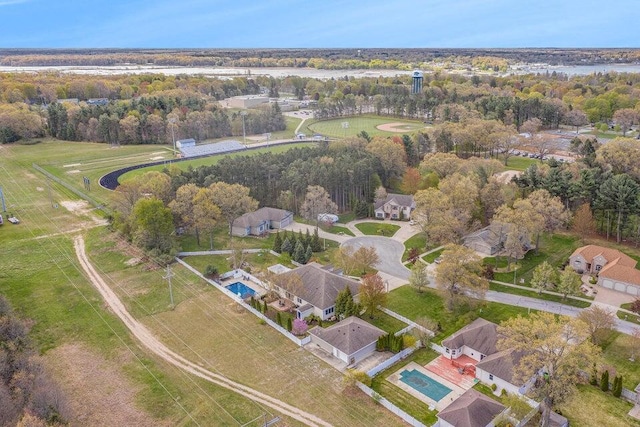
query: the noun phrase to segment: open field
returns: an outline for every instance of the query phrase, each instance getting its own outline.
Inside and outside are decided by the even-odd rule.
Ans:
[[[395,128],[400,130],[400,127],[408,134],[425,127],[424,123],[419,121],[403,120],[395,118],[371,115],[359,116],[344,117],[327,120],[312,120],[302,126],[303,133],[312,134],[320,134],[326,136],[337,138],[341,138],[355,136],[364,130],[369,136],[384,136],[401,135],[401,133],[395,132],[391,132],[378,129],[379,126],[391,123],[396,124]],[[343,123],[348,123],[347,128],[343,127]]]
[[[344,397],[343,392],[342,375],[267,326],[259,323],[257,318],[239,307],[226,296],[177,266],[174,268],[173,291],[176,304],[175,311],[168,307],[168,291],[162,276],[164,271],[150,269],[147,265],[129,266],[125,263],[129,256],[122,254],[122,247],[100,231],[94,231],[91,238],[92,262],[102,267],[102,272],[132,312],[169,346],[193,361],[209,369],[299,407],[310,411],[335,425],[353,426],[366,425],[382,422],[386,425],[401,425],[400,421],[363,395]]]
[[[562,414],[569,419],[571,426],[596,426],[619,427],[640,427],[640,421],[627,415],[633,406],[630,403],[614,397],[609,393],[604,393],[598,388],[588,385],[578,385],[578,392],[566,403],[561,406]]]

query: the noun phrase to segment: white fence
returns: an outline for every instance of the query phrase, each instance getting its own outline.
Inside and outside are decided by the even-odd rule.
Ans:
[[[393,413],[404,420],[408,424],[415,427],[426,427],[426,425],[416,419],[381,396],[371,388],[359,382],[356,382],[357,386],[365,393]]]
[[[235,251],[231,250],[211,250],[207,251],[202,251],[184,252],[180,252],[176,255],[179,257],[190,256],[217,255],[226,255],[231,254]],[[245,253],[259,253],[265,250],[263,249],[243,249],[242,252]]]
[[[299,346],[304,346],[312,340],[310,336],[301,339],[291,333],[281,326],[274,322],[263,314],[246,303],[237,295],[227,289],[217,282],[207,278],[194,268],[179,258],[175,258],[178,263],[179,263],[189,270],[226,295],[259,318],[265,321],[270,326],[279,332],[287,338]],[[259,280],[242,270],[238,269],[227,273],[225,273],[226,277],[238,277],[247,276],[258,283],[262,283]]]
[[[367,375],[371,377],[375,376],[380,372],[384,370],[401,360],[402,360],[412,353],[417,350],[418,344],[414,345],[416,346],[409,347],[401,351],[368,371],[367,370]]]

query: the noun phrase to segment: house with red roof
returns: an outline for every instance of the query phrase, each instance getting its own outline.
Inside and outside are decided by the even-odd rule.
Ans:
[[[640,271],[636,267],[637,261],[625,254],[617,250],[595,245],[589,245],[577,248],[570,257],[569,261],[572,268],[577,272],[581,274],[594,274],[598,276],[597,285],[610,289],[636,296],[640,296]]]

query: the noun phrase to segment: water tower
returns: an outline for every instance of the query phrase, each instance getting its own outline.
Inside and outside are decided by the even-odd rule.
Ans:
[[[412,88],[411,93],[413,94],[417,94],[421,92],[422,91],[423,79],[423,75],[422,71],[418,70],[414,70],[412,74]]]

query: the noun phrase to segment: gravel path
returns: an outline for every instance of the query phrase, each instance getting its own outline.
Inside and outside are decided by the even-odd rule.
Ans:
[[[74,240],[76,255],[84,271],[111,309],[122,321],[130,331],[144,346],[167,362],[183,370],[217,385],[228,389],[271,408],[308,426],[332,426],[318,417],[256,390],[233,381],[223,376],[205,369],[188,360],[171,350],[163,344],[143,325],[132,317],[118,297],[96,271],[86,256],[83,236],[78,236]]]

